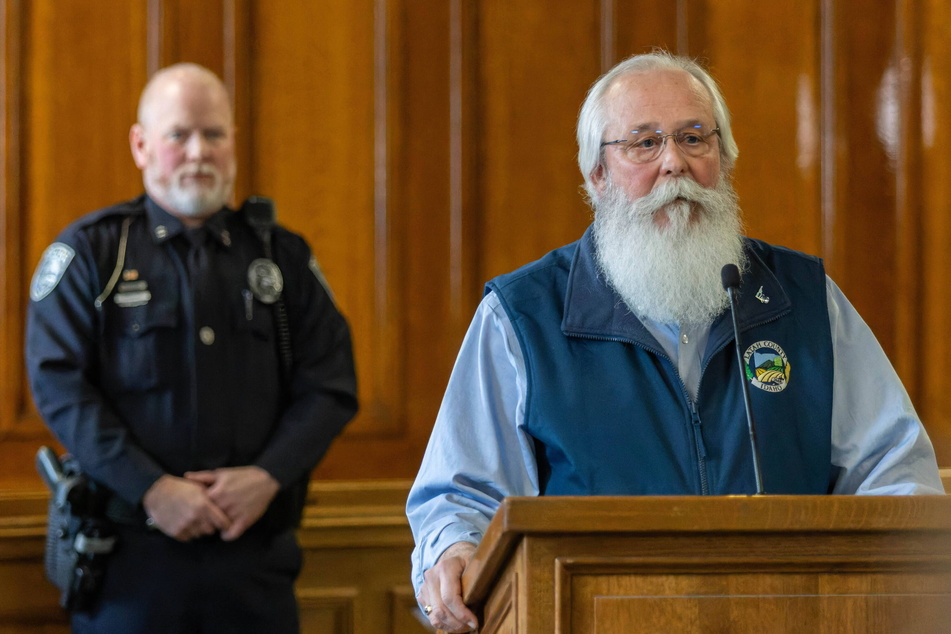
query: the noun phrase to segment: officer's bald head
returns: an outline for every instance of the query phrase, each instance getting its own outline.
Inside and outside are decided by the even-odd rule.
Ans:
[[[223,104],[230,120],[232,116],[229,95],[224,84],[216,74],[203,66],[193,63],[179,63],[164,68],[154,73],[141,93],[137,112],[138,122],[147,128],[153,121],[156,110],[161,109],[171,99],[179,98],[182,93],[190,91],[203,93],[208,97]]]

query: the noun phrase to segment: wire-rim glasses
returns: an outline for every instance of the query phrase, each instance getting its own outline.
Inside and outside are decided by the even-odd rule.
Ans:
[[[701,157],[706,155],[712,150],[709,138],[715,134],[719,136],[719,126],[705,133],[701,131],[703,126],[698,124],[674,133],[665,133],[660,130],[654,131],[632,130],[629,138],[601,142],[600,147],[618,145],[628,159],[636,163],[644,163],[652,161],[661,154],[668,138],[672,138],[679,149],[686,155],[692,157]]]

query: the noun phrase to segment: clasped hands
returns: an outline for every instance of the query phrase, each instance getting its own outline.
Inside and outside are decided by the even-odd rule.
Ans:
[[[280,488],[279,483],[265,470],[256,466],[243,466],[185,473],[183,477],[162,475],[143,496],[143,506],[153,525],[167,535],[179,541],[188,541],[201,537],[218,533],[225,542],[237,539],[261,517]]]

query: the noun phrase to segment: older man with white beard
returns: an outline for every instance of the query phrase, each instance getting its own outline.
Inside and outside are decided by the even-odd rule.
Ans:
[[[421,607],[434,626],[456,633],[476,628],[476,616],[462,603],[460,578],[498,505],[505,496],[548,495],[754,494],[756,486],[743,403],[743,381],[748,380],[757,421],[765,491],[778,494],[942,494],[933,448],[898,378],[871,332],[824,271],[820,259],[742,237],[739,209],[729,178],[737,153],[726,105],[714,80],[690,59],[657,53],[626,59],[591,86],[578,121],[579,163],[596,219],[583,238],[490,283],[463,343],[406,510],[415,536],[413,581]],[[724,264],[736,264],[742,272],[738,312],[748,376],[738,374],[728,300],[719,276]]]
[[[178,64],[156,72],[144,89],[130,139],[133,158],[143,174],[144,196],[86,215],[67,227],[43,255],[31,287],[26,356],[32,390],[41,416],[108,502],[106,517],[119,539],[105,560],[101,580],[71,604],[73,632],[298,632],[299,624],[293,585],[302,561],[295,534],[310,473],[356,408],[355,379],[348,325],[336,308],[307,244],[263,214],[228,208],[236,172],[232,110],[226,87],[211,71],[193,64]]]

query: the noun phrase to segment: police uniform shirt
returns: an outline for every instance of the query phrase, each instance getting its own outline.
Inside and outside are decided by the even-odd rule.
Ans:
[[[165,472],[180,476],[185,471],[254,464],[263,467],[285,487],[307,475],[356,409],[354,370],[348,326],[336,308],[303,239],[277,226],[273,230],[273,258],[282,278],[294,362],[290,375],[282,380],[274,307],[266,289],[275,280],[249,270],[264,258],[264,243],[239,213],[225,208],[192,231],[144,195],[131,201],[85,216],[67,228],[45,254],[33,280],[27,331],[27,367],[37,406],[49,426],[90,476],[115,490],[124,500],[137,505],[145,491]]]

